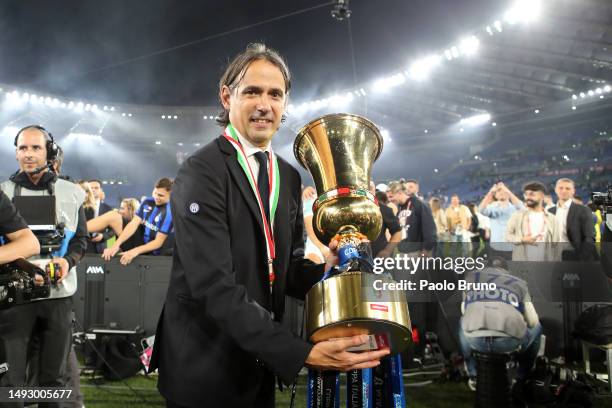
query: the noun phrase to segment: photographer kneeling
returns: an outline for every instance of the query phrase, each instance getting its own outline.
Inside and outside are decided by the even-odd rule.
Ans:
[[[72,297],[76,290],[76,272],[74,268],[83,256],[87,243],[87,229],[83,207],[84,193],[78,185],[58,178],[50,169],[58,149],[52,135],[40,126],[29,126],[20,130],[15,138],[16,156],[20,169],[1,185],[1,189],[15,202],[16,197],[36,196],[41,198],[40,202],[55,208],[55,231],[45,236],[38,236],[39,240],[45,241],[49,238],[50,242],[40,242],[44,249],[39,257],[59,265],[57,279],[51,287],[49,297],[0,311],[0,320],[2,327],[0,331],[0,341],[4,346],[10,370],[0,381],[0,387],[17,387],[26,385],[26,366],[30,357],[28,346],[32,337],[38,337],[40,344],[38,368],[38,386],[60,387],[64,385],[65,360],[71,343]],[[43,196],[52,196],[55,200],[42,200]],[[44,406],[58,406],[51,402]]]

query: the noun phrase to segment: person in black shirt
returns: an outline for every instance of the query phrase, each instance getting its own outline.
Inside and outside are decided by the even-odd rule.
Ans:
[[[380,234],[376,240],[371,243],[373,257],[387,258],[391,256],[396,246],[401,240],[401,233],[402,229],[397,218],[391,209],[387,204],[379,200],[379,206],[381,213],[383,222]],[[370,191],[374,194],[378,196],[373,182],[370,182]],[[390,239],[387,241],[387,231],[390,235]]]
[[[398,217],[400,225],[403,229],[402,234],[402,239],[399,245],[400,252],[412,254],[431,253],[432,250],[437,240],[436,227],[430,208],[419,199],[415,194],[411,194],[404,183],[400,182],[395,182],[390,184],[389,189],[387,193],[389,200],[398,206]]]
[[[0,235],[7,238],[1,241],[5,244],[0,246],[0,264],[5,264],[20,258],[26,258],[38,254],[40,250],[39,242],[27,225],[25,221],[19,214],[7,196],[0,189]]]

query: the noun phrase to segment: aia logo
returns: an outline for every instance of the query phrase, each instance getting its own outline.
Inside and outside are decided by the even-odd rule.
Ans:
[[[104,270],[102,266],[89,266],[86,270],[86,274],[104,274]]]

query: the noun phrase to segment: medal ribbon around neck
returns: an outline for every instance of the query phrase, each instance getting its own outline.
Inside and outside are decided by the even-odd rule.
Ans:
[[[261,197],[258,190],[257,182],[238,137],[236,131],[232,125],[228,123],[223,136],[230,142],[237,152],[237,159],[247,178],[257,201],[260,211],[266,243],[266,247],[269,267],[269,275],[270,291],[272,289],[275,278],[272,262],[275,258],[275,243],[272,228],[272,222],[268,222],[265,212],[262,199],[269,199],[270,216],[271,220],[274,220],[279,198],[280,175],[278,168],[278,163],[276,155],[270,150],[271,157],[269,167],[269,189],[270,193],[269,197]]]

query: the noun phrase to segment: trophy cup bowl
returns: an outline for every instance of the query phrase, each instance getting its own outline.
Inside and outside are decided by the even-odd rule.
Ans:
[[[372,165],[382,152],[383,139],[376,125],[362,117],[349,114],[332,114],[320,117],[308,123],[299,131],[294,144],[294,153],[297,160],[312,176],[319,196],[313,205],[313,229],[318,239],[326,245],[336,236],[339,241],[338,248],[355,248],[364,237],[373,242],[378,236],[382,226],[382,219],[376,198],[368,191]],[[326,278],[312,287],[306,297],[306,328],[309,339],[314,342],[335,338],[364,334],[385,336],[392,353],[400,352],[407,348],[411,340],[411,327],[405,293],[398,290],[374,290],[374,282],[379,279],[381,284],[394,282],[389,276],[353,270]]]

